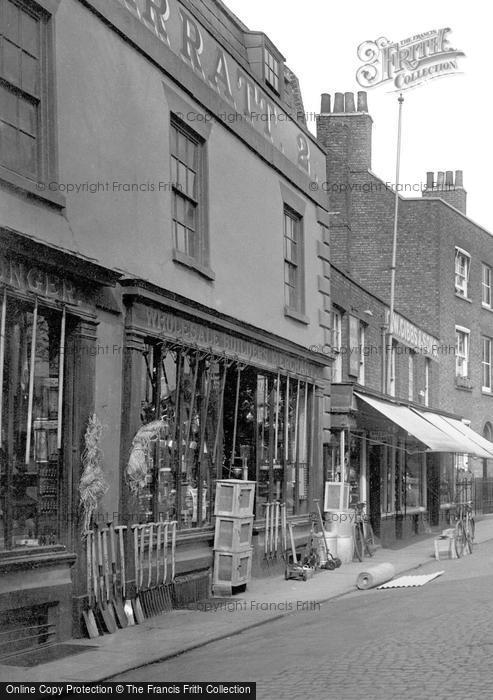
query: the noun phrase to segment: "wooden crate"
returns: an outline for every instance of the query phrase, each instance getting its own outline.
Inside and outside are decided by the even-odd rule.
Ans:
[[[231,593],[231,587],[245,584],[251,579],[252,548],[249,549],[242,552],[230,552],[214,551],[213,589],[214,593]]]
[[[253,515],[253,511],[256,482],[231,479],[226,480],[218,480],[216,486],[215,509],[215,516],[221,516],[246,517]]]
[[[251,547],[251,543],[253,526],[253,516],[245,518],[237,518],[229,516],[216,516],[214,550],[234,552],[238,552],[247,550]]]

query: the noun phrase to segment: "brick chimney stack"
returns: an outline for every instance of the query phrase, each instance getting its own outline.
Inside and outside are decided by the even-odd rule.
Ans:
[[[372,119],[368,113],[367,100],[367,92],[359,91],[356,96],[351,92],[342,93],[338,92],[334,94],[333,107],[331,111],[331,95],[324,93],[321,100],[321,112],[317,119],[317,139],[328,151],[329,162],[332,156],[345,162],[351,172],[366,171],[371,168],[371,157]]]
[[[453,171],[440,171],[435,174],[434,172],[427,172],[427,177],[426,188],[422,193],[423,197],[436,197],[440,198],[466,215],[466,207],[467,193],[463,186],[463,171],[457,170],[454,177]]]

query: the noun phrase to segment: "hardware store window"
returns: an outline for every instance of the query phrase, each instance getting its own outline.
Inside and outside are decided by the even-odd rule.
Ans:
[[[302,380],[259,370],[246,364],[180,344],[160,344],[148,341],[142,354],[140,371],[141,381],[140,419],[142,424],[135,436],[128,468],[142,469],[138,495],[140,520],[176,519],[182,529],[198,528],[210,525],[213,512],[216,478],[246,478],[257,481],[256,517],[264,518],[263,502],[277,500],[285,502],[288,514],[307,513],[309,468],[312,439],[313,386]]]
[[[4,292],[2,304],[0,362],[1,384],[0,509],[0,549],[40,546],[57,543],[59,538],[60,494],[61,403],[60,384],[63,375],[60,349],[64,347],[65,320],[61,311],[48,309],[36,303],[9,298]]]

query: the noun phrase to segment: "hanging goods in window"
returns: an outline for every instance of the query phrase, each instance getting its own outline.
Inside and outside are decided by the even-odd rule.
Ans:
[[[1,315],[0,322],[0,456],[3,452],[3,379],[3,375],[5,356],[5,334],[6,320],[7,298],[6,288],[4,288],[3,294]]]
[[[79,485],[80,501],[83,512],[83,522],[82,529],[83,533],[90,530],[92,516],[96,509],[102,497],[108,491],[108,485],[105,479],[102,467],[102,461],[103,455],[100,447],[100,443],[103,431],[103,427],[96,414],[92,414],[89,419],[84,438],[84,450],[82,456],[83,471]]]
[[[240,390],[241,372],[243,368],[239,363],[237,366],[237,377],[235,398],[235,402],[233,424],[233,432],[229,474],[233,474],[234,478],[241,478],[243,471],[241,466],[235,466],[236,452],[236,441],[238,421],[239,398]]]

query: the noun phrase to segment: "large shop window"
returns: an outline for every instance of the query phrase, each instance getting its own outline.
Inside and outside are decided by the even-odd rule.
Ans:
[[[42,139],[46,108],[46,71],[44,65],[46,46],[45,25],[40,14],[36,12],[34,3],[27,3],[22,0],[0,0],[0,165],[31,180],[40,179],[43,175],[43,165],[47,159],[45,139]]]
[[[148,342],[142,355],[141,376],[141,426],[134,440],[134,450],[144,449],[148,455],[145,485],[138,493],[140,519],[176,519],[181,529],[198,528],[209,525],[212,520],[216,478],[246,478],[257,481],[256,516],[261,519],[264,515],[263,503],[276,499],[284,501],[289,514],[306,513],[308,509],[309,460],[311,453],[313,417],[313,386],[301,380],[266,372],[194,349],[175,345],[168,346]]]
[[[60,519],[60,451],[61,447],[63,366],[65,330],[65,312],[44,308],[36,302],[25,302],[9,298],[4,291],[2,296],[0,360],[1,390],[0,507],[0,549],[41,546],[58,543]]]

